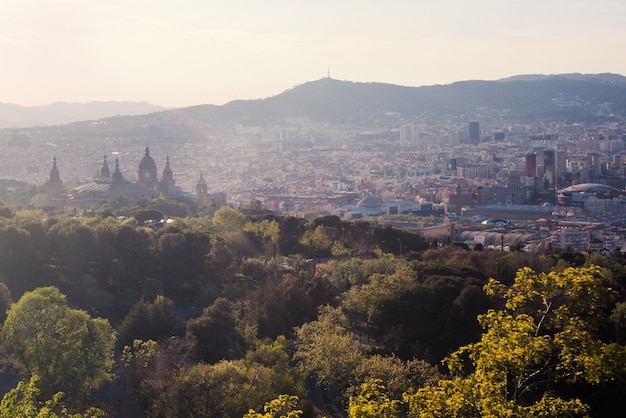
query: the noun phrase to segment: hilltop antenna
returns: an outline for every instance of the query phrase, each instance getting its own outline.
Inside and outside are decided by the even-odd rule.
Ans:
[[[330,70],[328,67],[327,74],[327,78],[330,79],[331,79]]]

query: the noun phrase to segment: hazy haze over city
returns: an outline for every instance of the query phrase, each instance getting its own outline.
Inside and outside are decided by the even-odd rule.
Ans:
[[[297,84],[327,76],[354,81],[374,81],[413,86],[442,84],[471,79],[492,80],[517,74],[590,73],[608,72],[626,74],[626,57],[622,54],[626,41],[626,4],[621,0],[578,1],[574,0],[481,0],[469,2],[445,0],[434,2],[394,0],[387,2],[346,0],[309,2],[236,0],[229,2],[187,0],[181,2],[159,1],[2,0],[0,18],[0,55],[4,64],[0,76],[0,102],[30,106],[58,102],[105,100],[146,101],[163,106],[180,107],[206,103],[221,104],[231,100],[269,97]]]

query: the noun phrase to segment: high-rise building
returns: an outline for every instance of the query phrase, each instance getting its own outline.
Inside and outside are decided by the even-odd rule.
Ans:
[[[567,155],[567,150],[556,150],[556,160],[555,177],[557,183],[562,182],[565,171],[566,173]]]
[[[556,151],[551,149],[546,149],[544,152],[544,182],[546,179],[549,185],[554,185],[556,180]]]
[[[527,177],[536,177],[537,175],[537,154],[533,152],[534,153],[530,153],[526,154],[525,159],[525,170],[524,175]]]
[[[473,145],[478,145],[480,142],[480,133],[479,122],[469,122],[469,143]]]
[[[402,125],[400,128],[400,144],[405,145],[413,143],[418,142],[420,138],[419,126],[410,124],[406,125]]]
[[[544,166],[544,153],[546,149],[546,147],[542,146],[536,146],[531,150],[536,154],[537,158],[536,156],[537,161],[536,162],[537,166]]]

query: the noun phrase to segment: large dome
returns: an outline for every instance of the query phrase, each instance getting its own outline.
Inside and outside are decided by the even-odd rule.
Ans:
[[[146,147],[145,155],[142,159],[139,164],[139,170],[156,170],[157,168],[156,164],[152,158],[149,153],[149,149],[150,148]]]
[[[619,190],[613,187],[607,185],[595,183],[582,183],[584,184],[579,184],[568,187],[561,190],[558,192],[570,193],[574,192],[595,193],[600,192],[604,193],[619,192]]]
[[[573,202],[575,200],[580,201],[587,200],[585,196],[590,197],[594,197],[600,199],[612,199],[622,194],[623,192],[613,187],[607,185],[594,183],[584,183],[571,186],[557,191],[557,200],[559,205],[568,206],[582,206],[582,204]],[[574,199],[575,194],[578,198]]]

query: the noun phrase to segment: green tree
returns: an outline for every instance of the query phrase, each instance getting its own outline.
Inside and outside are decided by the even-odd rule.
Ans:
[[[291,366],[287,339],[279,338],[273,343],[261,344],[253,351],[248,352],[245,359],[229,361],[221,361],[215,364],[192,364],[189,360],[189,354],[193,348],[190,344],[191,340],[169,339],[158,344],[153,341],[134,341],[133,345],[125,347],[120,360],[122,374],[139,395],[148,417],[235,417],[242,416],[252,408],[260,408],[268,399],[272,399],[284,393],[294,396],[303,396],[305,392],[303,380],[298,372]]]
[[[164,214],[160,211],[155,209],[140,209],[130,214],[136,219],[139,226],[142,226],[148,222],[151,222],[155,224],[159,222],[164,218]]]
[[[364,358],[361,363],[355,371],[356,375],[356,381],[361,382],[366,382],[379,381],[385,388],[385,395],[392,399],[401,399],[404,392],[413,389],[435,384],[444,377],[436,367],[423,360],[414,359],[407,362],[404,362],[395,356],[372,355]],[[355,386],[349,388],[348,395],[352,397],[362,392],[363,387]]]
[[[248,221],[248,218],[240,212],[235,209],[225,206],[218,209],[215,213],[212,219],[213,225],[216,232],[221,235],[243,231],[245,226]]]
[[[208,234],[170,232],[166,231],[159,234],[156,246],[157,254],[158,276],[162,281],[164,289],[168,294],[180,298],[190,298],[196,296],[206,269],[205,257],[210,252],[211,246]]]
[[[326,230],[328,228],[320,225],[311,230],[308,230],[304,233],[299,241],[306,253],[310,255],[321,254],[328,255],[331,253],[332,241]]]
[[[8,308],[11,306],[12,302],[11,294],[8,288],[4,282],[0,282],[0,323],[3,323],[5,321]]]
[[[300,366],[305,374],[315,376],[318,383],[332,386],[345,394],[349,387],[357,383],[356,371],[364,359],[364,355],[356,335],[349,330],[347,318],[338,308],[322,307],[318,320],[306,323],[296,330],[297,342],[297,350],[294,358],[300,361]]]
[[[15,213],[15,211],[13,208],[7,207],[2,204],[2,202],[0,202],[0,218],[10,218],[14,217]]]
[[[136,389],[144,379],[154,381],[159,380],[152,377],[156,368],[155,361],[159,352],[160,347],[156,341],[150,340],[144,341],[137,339],[130,345],[125,345],[122,352],[118,364],[120,368],[122,378],[124,379],[124,385],[129,384],[132,388]],[[139,390],[140,397],[146,395]],[[143,389],[145,390],[147,385],[144,385]]]
[[[147,302],[143,298],[134,306],[119,326],[117,332],[119,341],[124,345],[130,344],[135,340],[153,340],[158,341],[164,338],[168,338],[182,333],[182,321],[176,313],[172,300],[159,294],[152,303]]]
[[[317,277],[309,278],[297,273],[296,277],[287,275],[280,280],[269,280],[265,283],[247,292],[245,318],[250,325],[256,327],[260,338],[266,337],[275,338],[280,335],[291,336],[295,327],[313,319],[317,316],[317,306],[333,301],[334,295],[333,290],[325,280]]]
[[[299,242],[305,230],[306,220],[304,219],[291,216],[280,219],[279,226],[278,247],[281,254],[285,255],[296,254],[300,252],[300,246]]]
[[[425,417],[455,416],[471,417],[476,416],[585,416],[590,408],[579,398],[567,396],[567,391],[558,391],[572,384],[594,386],[614,379],[626,371],[626,350],[623,346],[598,340],[595,332],[605,319],[605,311],[616,295],[601,284],[601,270],[596,265],[583,268],[569,268],[563,271],[538,274],[526,267],[519,271],[512,286],[508,288],[493,279],[484,287],[488,293],[505,297],[505,309],[491,310],[478,318],[485,329],[480,342],[464,346],[447,358],[446,362],[454,378],[420,390],[405,397],[414,416]]]
[[[57,258],[57,263],[62,263],[76,268],[80,268],[88,263],[93,255],[91,251],[95,248],[92,230],[77,220],[67,220],[58,222],[51,226],[47,233],[48,253]]]
[[[119,361],[120,373],[125,386],[127,383],[138,397],[148,417],[181,416],[194,416],[186,414],[166,414],[173,402],[177,401],[178,394],[174,389],[177,378],[185,373],[191,362],[189,358],[194,348],[193,343],[189,340],[177,338],[171,338],[158,343],[151,340],[146,341],[136,340],[130,345],[125,346]]]
[[[274,257],[277,253],[279,241],[280,231],[278,222],[275,220],[262,219],[264,220],[253,222],[249,222],[245,227],[245,232],[250,232],[258,236],[263,243],[265,250],[265,254],[269,257]]]
[[[43,208],[50,204],[49,203],[48,195],[44,193],[37,193],[37,194],[33,196],[30,202],[31,205],[36,208]]]
[[[112,305],[113,301],[113,295],[107,291],[99,288],[97,280],[92,275],[86,274],[76,278],[72,285],[67,287],[67,295],[68,299],[72,305],[82,307],[91,313],[107,311]]]
[[[3,345],[10,362],[23,377],[29,378],[38,374],[43,396],[48,398],[62,389],[72,401],[85,399],[90,393],[111,379],[110,371],[113,364],[113,350],[115,339],[112,328],[106,320],[98,318],[93,319],[84,311],[71,309],[67,306],[65,297],[56,287],[46,287],[25,293],[8,311],[2,330]]]
[[[40,275],[36,273],[40,271],[41,259],[32,236],[27,229],[18,228],[10,224],[4,225],[0,224],[0,279],[14,292],[20,292],[24,291],[25,283],[29,283],[32,287],[34,278],[40,279]]]
[[[239,324],[238,314],[234,303],[224,298],[218,298],[212,305],[204,309],[203,313],[200,317],[191,319],[187,323],[187,336],[193,338],[197,341],[197,351],[203,360],[210,363],[214,363],[223,359],[231,359],[240,358],[245,352],[245,340]]]
[[[262,367],[248,367],[241,361],[222,361],[215,364],[197,364],[186,369],[171,382],[172,401],[165,407],[167,412],[159,416],[174,417],[241,417],[252,408],[256,408],[262,405],[266,400],[276,396],[268,387],[270,376],[267,369]]]
[[[476,341],[480,336],[481,330],[475,318],[489,307],[488,298],[481,289],[484,283],[468,277],[456,277],[433,275],[419,275],[405,264],[399,263],[396,271],[388,274],[382,273],[370,274],[369,283],[353,286],[345,293],[342,306],[352,319],[356,321],[368,336],[384,343],[387,349],[404,359],[409,359],[414,357],[423,358],[434,363],[439,361],[461,345]]]
[[[276,394],[286,393],[301,397],[305,395],[306,391],[302,374],[297,367],[293,367],[290,343],[291,342],[281,335],[274,342],[261,343],[253,350],[247,352],[245,359],[245,364],[250,368],[261,366],[271,370],[271,379],[265,385],[271,389]]]
[[[28,382],[20,381],[17,386],[5,394],[0,402],[0,416],[8,418],[17,417],[60,418],[93,418],[105,416],[104,411],[92,407],[83,413],[70,413],[62,401],[64,395],[61,391],[53,395],[51,399],[43,401],[39,400],[40,391],[37,385],[39,378],[35,375],[30,378]]]

